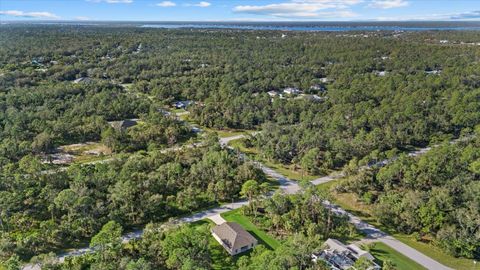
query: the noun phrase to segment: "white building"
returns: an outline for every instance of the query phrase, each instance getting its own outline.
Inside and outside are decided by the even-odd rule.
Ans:
[[[268,91],[267,93],[270,97],[274,97],[278,95],[279,93],[276,91],[271,90],[273,91]]]
[[[323,83],[327,83],[331,81],[329,78],[325,77],[324,78],[320,78],[320,81]]]
[[[386,76],[387,72],[385,71],[375,71],[374,73],[378,76],[382,77]]]
[[[425,71],[426,74],[431,75],[439,75],[441,72],[441,70],[428,70],[430,71]]]
[[[297,88],[288,87],[290,88],[286,88],[282,91],[286,94],[290,94],[291,95],[295,94],[299,94],[301,91]]]

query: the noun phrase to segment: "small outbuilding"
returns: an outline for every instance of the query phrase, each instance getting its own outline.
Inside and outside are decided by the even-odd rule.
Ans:
[[[256,246],[258,242],[256,238],[249,233],[240,225],[236,223],[232,222],[225,222],[212,228],[211,232],[213,236],[226,250],[229,254],[233,256],[246,251]]]

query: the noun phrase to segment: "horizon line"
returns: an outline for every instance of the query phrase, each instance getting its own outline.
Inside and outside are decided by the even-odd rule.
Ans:
[[[131,23],[140,22],[150,22],[173,23],[198,23],[200,22],[217,23],[275,23],[341,23],[367,22],[371,22],[375,23],[377,22],[382,23],[389,22],[387,23],[398,22],[404,23],[407,22],[432,22],[455,23],[462,23],[475,22],[480,23],[480,20],[377,20],[373,19],[357,20],[239,20],[172,20],[113,20],[91,19],[86,20],[66,19],[50,19],[52,20],[34,19],[30,20],[2,20],[1,23],[14,22],[82,22],[133,22]]]

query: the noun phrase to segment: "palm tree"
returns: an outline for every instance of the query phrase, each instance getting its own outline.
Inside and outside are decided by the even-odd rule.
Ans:
[[[253,180],[247,180],[242,186],[240,193],[242,196],[247,198],[249,202],[250,210],[254,212],[255,218],[256,216],[256,212],[254,209],[254,199],[258,196],[259,192],[259,186],[257,181]]]

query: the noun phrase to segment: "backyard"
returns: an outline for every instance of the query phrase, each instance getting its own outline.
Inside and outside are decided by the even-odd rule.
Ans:
[[[241,209],[235,209],[237,210],[230,211],[222,214],[221,216],[226,220],[230,222],[235,222],[239,224],[246,230],[256,238],[258,239],[259,243],[264,245],[268,248],[273,250],[280,246],[280,242],[265,232],[261,230],[249,220],[249,218],[242,214]]]

